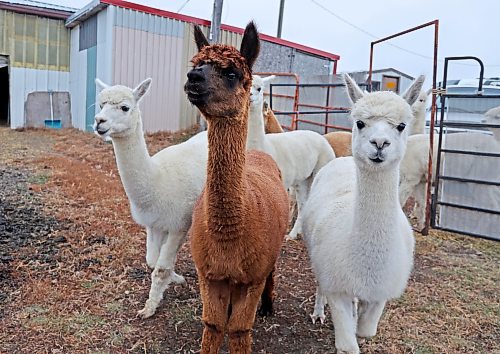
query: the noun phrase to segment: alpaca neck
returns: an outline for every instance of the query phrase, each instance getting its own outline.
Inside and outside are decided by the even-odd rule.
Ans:
[[[356,187],[354,217],[353,233],[356,237],[366,239],[377,239],[377,236],[384,237],[388,234],[391,235],[390,230],[395,226],[397,215],[394,211],[401,208],[399,202],[398,192],[399,174],[399,163],[397,167],[384,171],[366,171],[356,166]]]
[[[412,124],[410,134],[412,135],[417,134],[421,134],[425,133],[425,107],[419,108],[421,107],[417,108],[419,109],[413,110],[414,119]]]
[[[222,117],[208,120],[208,150],[207,179],[205,201],[205,207],[207,208],[208,226],[209,233],[218,240],[227,240],[237,237],[237,228],[243,218],[244,206],[243,198],[245,185],[244,176],[244,171],[246,155],[245,145],[247,132],[247,119],[230,119]]]
[[[152,188],[151,178],[153,170],[153,163],[147,149],[142,128],[142,124],[139,116],[138,123],[135,129],[128,135],[124,137],[113,137],[112,140],[116,158],[117,165],[122,183],[129,199],[137,204],[148,201],[155,194]],[[137,112],[138,116],[141,113]]]
[[[254,149],[264,151],[265,146],[264,142],[265,138],[265,128],[262,110],[262,103],[259,105],[250,105],[249,111],[248,128],[248,134],[246,142],[247,149]]]

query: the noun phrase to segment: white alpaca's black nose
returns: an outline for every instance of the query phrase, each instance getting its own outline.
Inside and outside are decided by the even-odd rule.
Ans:
[[[375,138],[370,140],[370,143],[376,147],[379,150],[383,149],[390,145],[390,142],[385,138]]]
[[[102,123],[106,122],[106,118],[98,116],[96,116],[95,119],[96,124],[98,125]]]

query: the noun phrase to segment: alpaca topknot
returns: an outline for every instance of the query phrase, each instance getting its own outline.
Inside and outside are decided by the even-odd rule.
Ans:
[[[245,59],[235,47],[223,44],[214,44],[214,45],[203,47],[191,60],[194,67],[205,64],[211,64],[221,69],[232,68],[230,67],[237,68],[242,71],[242,79],[245,89],[249,89],[252,82],[252,71]]]
[[[356,117],[356,119],[383,119],[388,121],[393,124],[398,124],[403,121],[408,122],[412,120],[412,115],[411,106],[402,98],[393,92],[387,91],[381,91],[379,92],[374,92],[361,98],[352,109],[351,115]]]

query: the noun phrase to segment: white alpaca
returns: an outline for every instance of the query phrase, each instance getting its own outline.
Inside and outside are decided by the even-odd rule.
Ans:
[[[399,164],[404,155],[408,133],[406,127],[412,120],[411,104],[415,102],[425,77],[419,77],[405,93],[404,99],[391,92],[375,92],[365,94],[347,74],[345,80],[349,97],[354,102],[351,112],[353,123],[352,148],[353,156],[334,159],[319,172],[312,185],[309,197],[303,209],[303,223],[304,237],[318,284],[313,321],[317,319],[324,320],[324,305],[329,302],[334,323],[337,352],[360,353],[355,336],[370,337],[376,334],[379,320],[387,300],[399,297],[405,290],[413,264],[414,239],[411,227],[399,204],[398,196]]]
[[[310,186],[314,177],[322,167],[335,157],[334,152],[326,140],[320,134],[310,131],[296,131],[272,134],[265,134],[262,110],[263,100],[263,89],[266,82],[272,80],[274,76],[263,79],[257,75],[254,75],[251,90],[247,142],[247,149],[255,149],[263,151],[271,155],[276,162],[281,171],[283,181],[285,188],[294,190],[297,201],[297,218],[293,227],[288,236],[292,239],[296,239],[298,234],[302,231],[301,207],[307,198]]]
[[[417,99],[412,106],[412,110],[414,117],[414,119],[410,127],[409,135],[421,134],[425,133],[426,119],[427,98],[432,91],[432,88],[426,91],[422,90],[421,91]]]
[[[399,197],[401,205],[404,205],[410,196],[414,196],[415,204],[412,214],[416,218],[418,231],[425,227],[425,213],[430,143],[428,134],[417,134],[409,137],[406,152],[400,166],[400,178]],[[498,164],[493,163],[494,159],[471,155],[453,154],[446,154],[446,164],[441,167],[440,174],[458,177],[483,180],[494,180],[500,171],[495,172]],[[443,135],[443,146],[448,149],[467,150],[479,152],[496,153],[500,152],[500,128],[489,128],[493,132],[493,136],[481,133],[452,133]],[[492,186],[487,187],[472,184],[461,190],[461,199],[471,203],[476,203],[484,208],[499,209],[500,191],[498,187]],[[435,182],[437,159],[438,135],[435,135],[433,147],[433,160],[432,183]],[[500,120],[495,121],[495,110],[486,112],[484,123],[499,124]],[[497,113],[500,114],[500,108]]]
[[[207,145],[206,131],[201,133],[184,143],[168,147],[151,157],[148,152],[143,133],[141,116],[138,104],[149,88],[152,79],[145,80],[133,90],[127,87],[118,85],[110,87],[96,78],[96,85],[102,90],[97,100],[102,110],[95,115],[94,131],[102,137],[111,137],[121,180],[130,203],[132,216],[137,223],[146,227],[147,234],[146,259],[148,266],[154,269],[151,277],[152,282],[149,297],[143,309],[139,311],[139,315],[145,318],[152,316],[163,297],[163,293],[171,282],[179,284],[185,283],[184,278],[173,271],[177,253],[184,240],[191,223],[191,216],[195,201],[200,195],[206,179]]]
[[[499,126],[497,127],[490,127],[488,128],[493,134],[495,140],[500,143],[500,106],[496,107],[489,110],[485,113],[485,117],[482,122],[488,124],[493,124]]]
[[[417,134],[409,137],[408,140],[406,152],[400,166],[399,198],[401,206],[405,205],[409,197],[413,196],[415,202],[412,214],[417,220],[416,228],[421,231],[425,226],[425,213],[428,171],[429,151],[430,146],[428,134]],[[435,174],[435,164],[437,160],[437,142],[435,139],[434,143],[433,160],[434,164],[433,177]]]

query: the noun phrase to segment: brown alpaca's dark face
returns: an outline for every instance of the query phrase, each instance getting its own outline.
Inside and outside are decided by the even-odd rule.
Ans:
[[[223,69],[215,64],[207,64],[202,62],[201,65],[196,66],[187,74],[188,80],[185,85],[185,91],[191,103],[197,106],[206,118],[216,116],[233,117],[240,116],[241,111],[245,108],[245,96],[248,101],[248,93],[245,87],[244,76],[242,70],[232,66]]]
[[[210,45],[199,28],[195,26],[195,39],[200,52],[192,58],[193,68],[187,75],[188,79],[184,88],[190,102],[198,107],[198,108],[207,119],[214,117],[223,117],[230,118],[241,117],[243,112],[247,111],[251,84],[251,68],[259,52],[259,41],[257,32],[252,22],[246,28],[240,51],[231,46],[220,44]]]

